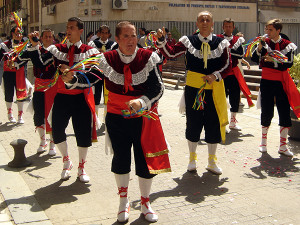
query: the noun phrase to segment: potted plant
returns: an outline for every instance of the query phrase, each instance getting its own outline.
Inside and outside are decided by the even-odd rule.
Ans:
[[[290,69],[289,72],[296,85],[299,92],[300,92],[300,53],[295,56],[294,55],[294,60],[293,65]],[[288,135],[289,133],[290,138],[300,141],[300,119],[299,121],[292,110],[291,111],[292,126],[290,129]]]

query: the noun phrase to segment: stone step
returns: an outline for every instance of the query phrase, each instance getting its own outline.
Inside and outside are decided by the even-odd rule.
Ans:
[[[251,91],[251,99],[253,100],[257,100],[257,99],[259,92],[260,91]],[[246,98],[245,97],[242,93],[241,97],[242,95],[242,98]]]
[[[251,91],[259,91],[260,84],[258,83],[250,82],[246,82],[248,86]]]
[[[244,70],[244,74],[246,75],[261,76],[261,70],[256,70],[258,69],[253,70],[249,69],[251,70],[245,69]]]
[[[247,84],[247,82],[257,83],[260,83],[261,77],[260,76],[250,75],[245,75],[244,78]]]

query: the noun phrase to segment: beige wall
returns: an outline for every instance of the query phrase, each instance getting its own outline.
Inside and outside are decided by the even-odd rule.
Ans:
[[[47,8],[45,7],[42,8],[42,16],[43,20],[42,21],[42,25],[43,27],[48,26],[54,24],[64,23],[71,17],[78,16],[77,8],[78,8],[77,4],[77,0],[70,0],[60,3],[56,4],[56,11],[54,15],[47,15]]]
[[[43,26],[58,23],[65,23],[69,17],[78,16],[85,21],[99,21],[101,20],[106,21],[123,20],[146,21],[195,21],[198,12],[205,10],[211,11],[214,15],[216,21],[222,21],[226,17],[230,17],[239,22],[256,22],[257,18],[257,9],[255,3],[249,3],[206,1],[197,1],[175,0],[172,1],[164,0],[153,1],[133,0],[128,1],[128,9],[124,10],[112,9],[112,0],[102,0],[100,5],[94,4],[95,0],[86,0],[82,2],[82,0],[70,0],[56,4],[56,11],[55,15],[47,15],[47,10],[45,6],[42,10],[43,20]],[[92,15],[95,10],[98,10],[98,14]],[[86,11],[88,14],[84,15]],[[227,8],[229,7],[235,7],[233,8]]]

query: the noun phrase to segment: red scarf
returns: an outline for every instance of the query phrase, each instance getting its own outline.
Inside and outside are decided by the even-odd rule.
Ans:
[[[283,71],[281,71],[270,68],[263,67],[262,70],[262,79],[270,80],[281,81],[284,90],[287,95],[289,102],[289,103],[298,119],[300,119],[300,94],[294,82],[290,76],[287,70]]]
[[[239,85],[240,88],[247,100],[249,107],[250,107],[254,106],[254,102],[253,104],[251,97],[251,93],[247,84],[246,83],[246,82],[238,66],[237,66],[233,68],[232,69],[232,70],[235,76],[238,81]]]

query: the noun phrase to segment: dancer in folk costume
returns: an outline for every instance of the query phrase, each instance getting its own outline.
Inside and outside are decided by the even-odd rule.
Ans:
[[[108,39],[111,37],[110,28],[106,25],[101,25],[97,34],[99,34],[99,38],[97,38],[94,40],[89,42],[88,45],[95,48],[99,50],[99,52],[103,53],[111,50],[117,48],[117,43]],[[95,106],[97,115],[98,115],[98,111],[99,109],[101,99],[102,91],[103,89],[104,97],[104,104],[107,105],[107,100],[108,92],[106,88],[104,86],[104,80],[101,80],[95,84],[94,91]]]
[[[97,139],[95,124],[96,125],[94,100],[92,92],[88,89],[76,90],[67,90],[60,76],[59,75],[57,82],[57,93],[55,97],[52,112],[52,130],[54,142],[63,156],[63,170],[61,174],[61,179],[64,180],[69,179],[71,170],[73,165],[69,157],[68,149],[65,130],[67,127],[71,116],[79,153],[78,179],[82,182],[89,182],[90,178],[86,173],[84,167],[86,160],[88,149],[91,145],[92,138],[95,142]],[[83,22],[78,17],[71,17],[67,23],[66,32],[68,40],[65,44],[58,44],[49,46],[47,53],[42,55],[36,42],[33,41],[33,37],[38,34],[34,33],[30,36],[30,40],[33,46],[31,50],[33,64],[38,67],[48,66],[51,62],[51,58],[53,58],[55,67],[62,65],[72,66],[76,63],[99,53],[97,49],[93,48],[82,43],[80,37],[83,31]]]
[[[137,40],[136,27],[129,22],[125,21],[119,23],[116,28],[116,40],[119,46],[117,50],[106,52],[102,58],[100,58],[98,67],[103,70],[106,86],[109,92],[107,107],[106,126],[114,154],[112,161],[112,171],[115,175],[116,182],[119,190],[120,202],[118,216],[118,221],[123,222],[127,221],[129,217],[129,201],[127,197],[130,174],[131,156],[131,147],[133,146],[136,169],[136,173],[139,178],[139,183],[141,195],[141,210],[147,220],[151,222],[155,222],[159,219],[157,215],[152,209],[149,200],[150,191],[153,177],[157,174],[171,171],[168,156],[168,149],[157,112],[157,102],[163,93],[164,87],[159,73],[157,63],[161,60],[156,53],[137,47]],[[78,79],[82,75],[74,75],[69,71],[65,77],[65,81],[71,81],[70,88],[81,87],[84,79]],[[92,85],[97,78],[88,73],[87,75]],[[143,112],[149,112],[150,114],[139,116]],[[151,119],[144,116],[152,117]]]
[[[165,29],[157,31],[158,46],[163,55],[168,58],[173,58],[185,54],[186,58],[186,65],[187,75],[183,101],[185,105],[183,103],[184,110],[180,109],[180,111],[186,111],[186,117],[187,121],[186,134],[190,155],[190,161],[188,165],[188,171],[195,171],[197,157],[196,150],[202,129],[205,128],[205,141],[207,142],[209,158],[206,169],[216,174],[222,174],[222,169],[216,165],[216,155],[217,145],[221,140],[225,141],[225,127],[228,123],[225,91],[222,77],[231,67],[229,47],[229,42],[225,39],[216,36],[212,34],[213,26],[213,15],[207,11],[203,11],[198,14],[196,23],[200,32],[190,36],[185,36],[181,37],[178,43],[172,47],[167,44],[165,40]]]
[[[8,113],[8,120],[13,123],[17,120],[13,117],[12,106],[14,94],[14,89],[16,90],[16,94],[18,110],[18,124],[24,124],[23,116],[23,108],[24,102],[27,97],[26,85],[26,81],[24,69],[25,62],[18,64],[14,64],[12,57],[14,57],[8,53],[14,51],[12,50],[23,43],[21,41],[23,36],[21,27],[16,26],[11,29],[10,33],[11,35],[11,39],[3,42],[0,45],[0,59],[4,61],[4,71],[3,76],[4,88],[5,100]]]
[[[262,69],[262,77],[260,86],[261,100],[261,114],[262,136],[261,144],[259,147],[259,151],[263,153],[267,151],[267,136],[269,127],[274,114],[274,102],[276,104],[279,116],[280,136],[280,146],[278,152],[281,154],[292,157],[293,153],[288,149],[286,144],[288,131],[291,126],[290,108],[291,106],[296,116],[300,119],[300,95],[293,81],[288,72],[288,70],[293,64],[294,51],[298,48],[295,44],[281,37],[280,33],[282,29],[282,22],[278,19],[274,19],[267,22],[265,29],[267,36],[262,37],[253,54],[251,59],[259,64]],[[274,53],[280,53],[279,58],[274,58]],[[282,59],[286,57],[283,61]]]
[[[37,153],[41,153],[45,152],[48,144],[46,140],[46,133],[50,133],[50,146],[48,154],[52,156],[56,155],[55,145],[53,140],[52,131],[47,119],[53,103],[56,92],[57,86],[51,87],[42,87],[47,83],[55,76],[56,68],[53,63],[53,58],[51,57],[47,66],[39,68],[40,67],[33,66],[33,71],[35,78],[35,89],[33,95],[33,106],[34,114],[33,118],[36,129],[40,137],[40,144],[37,150]],[[39,46],[39,50],[42,55],[48,53],[47,48],[52,45],[54,40],[53,31],[50,29],[46,29],[42,31],[40,39],[41,45]],[[30,51],[24,51],[23,54],[18,56],[18,62],[29,61],[31,56]]]
[[[247,99],[249,107],[255,106],[254,105],[251,99],[251,93],[247,85],[238,65],[238,60],[243,58],[244,53],[242,43],[245,41],[243,37],[234,36],[232,33],[235,28],[234,21],[230,18],[226,18],[223,22],[223,28],[224,34],[216,35],[229,41],[230,45],[230,50],[232,62],[232,69],[223,75],[225,87],[226,95],[229,96],[229,102],[231,106],[230,110],[231,112],[231,116],[229,126],[230,129],[237,130],[241,130],[241,127],[237,123],[236,114],[238,113],[240,100],[240,91],[242,91]]]

